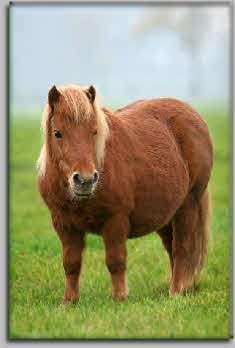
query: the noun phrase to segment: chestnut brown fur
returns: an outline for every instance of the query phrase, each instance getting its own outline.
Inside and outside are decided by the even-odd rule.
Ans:
[[[138,101],[113,112],[100,106],[95,92],[92,87],[92,103],[87,93],[87,87],[67,86],[49,93],[50,98],[43,116],[44,143],[39,160],[39,169],[38,184],[40,192],[51,213],[53,225],[62,243],[63,259],[66,281],[64,302],[75,301],[79,299],[79,278],[86,233],[95,233],[103,238],[106,256],[106,264],[111,276],[113,298],[123,300],[127,295],[127,288],[125,276],[127,259],[126,242],[128,238],[140,237],[154,231],[158,233],[169,256],[171,268],[170,293],[175,294],[181,293],[189,288],[193,281],[197,281],[207,253],[208,235],[209,202],[208,183],[211,173],[213,158],[212,144],[207,125],[196,111],[186,103],[172,98],[164,98]],[[87,175],[96,169],[99,173],[99,179],[94,193],[89,198],[77,199],[70,193],[69,178],[74,171]],[[53,133],[54,129],[59,129],[62,133],[62,139],[56,139]]]

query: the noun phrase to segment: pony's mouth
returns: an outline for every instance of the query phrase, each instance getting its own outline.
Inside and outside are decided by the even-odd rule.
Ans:
[[[81,189],[74,187],[71,188],[71,193],[73,197],[73,199],[84,199],[92,197],[94,195],[95,187],[93,187],[90,189],[86,191],[82,191]]]
[[[90,197],[92,194],[93,193],[81,194],[81,193],[76,195],[79,197]]]

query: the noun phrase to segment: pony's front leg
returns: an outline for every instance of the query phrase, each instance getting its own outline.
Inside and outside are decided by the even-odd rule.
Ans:
[[[126,246],[126,242],[129,230],[129,218],[122,214],[115,215],[109,220],[105,223],[102,232],[102,234],[105,246],[106,258],[106,264],[111,276],[112,284],[112,298],[116,300],[123,300],[127,297],[128,293],[125,274],[126,272],[126,261],[127,255]]]
[[[77,236],[73,237],[69,236],[69,241],[63,245],[63,264],[65,273],[66,281],[64,297],[64,303],[75,302],[79,300],[79,279],[81,267],[82,259],[82,252],[84,248],[84,241],[80,237],[82,236]]]
[[[63,260],[63,265],[66,279],[65,284],[64,303],[75,302],[79,300],[79,277],[81,268],[82,260],[82,254],[85,245],[84,240],[84,234],[79,231],[71,229],[61,230],[63,231],[57,229],[57,232],[60,238],[62,244]]]

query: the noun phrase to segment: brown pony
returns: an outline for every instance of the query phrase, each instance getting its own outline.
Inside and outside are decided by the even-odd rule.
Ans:
[[[103,238],[106,255],[106,264],[111,275],[112,285],[112,298],[121,300],[127,297],[127,289],[125,277],[127,256],[126,247],[126,239],[143,236],[154,231],[158,233],[169,256],[171,270],[170,293],[174,295],[187,290],[199,277],[207,252],[208,236],[209,197],[207,187],[212,167],[213,149],[207,126],[197,112],[186,103],[174,99],[166,98],[138,101],[114,112],[101,107],[94,86],[87,87],[72,86],[53,88],[49,91],[47,104],[44,111],[42,125],[45,139],[38,162],[39,166],[38,184],[40,192],[51,213],[53,225],[62,243],[63,255],[63,263],[66,279],[64,302],[75,301],[79,299],[79,277],[85,243],[84,239],[87,232],[98,234]]]

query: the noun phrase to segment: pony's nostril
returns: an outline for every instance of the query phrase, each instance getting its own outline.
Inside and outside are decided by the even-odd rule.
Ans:
[[[74,173],[72,177],[73,183],[74,185],[78,185],[83,188],[88,187],[93,184],[97,182],[98,180],[98,176],[99,176],[97,171],[95,171],[93,175],[94,176],[86,177],[81,177],[78,173]]]
[[[76,174],[73,174],[73,182],[78,185],[78,184],[82,184],[82,181],[80,175],[78,173],[74,173]]]
[[[98,173],[96,170],[93,176],[93,181],[95,184],[98,180]]]

